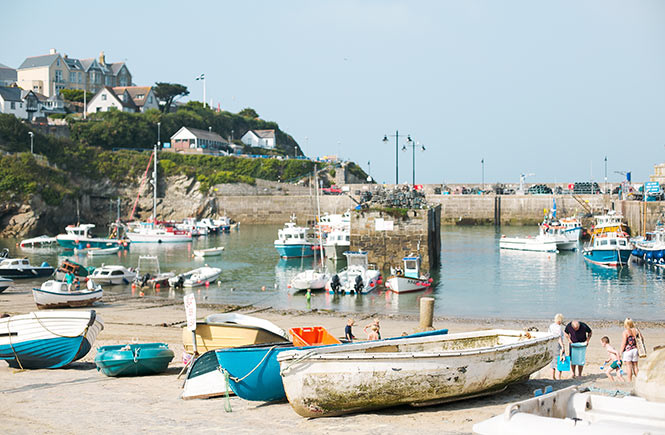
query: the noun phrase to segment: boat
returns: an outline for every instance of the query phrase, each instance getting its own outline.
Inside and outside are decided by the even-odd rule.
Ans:
[[[351,216],[350,211],[347,210],[344,214],[330,214],[326,213],[321,216],[319,220],[318,228],[324,233],[329,233],[335,229],[350,229],[350,224]]]
[[[559,224],[557,220],[556,222],[545,223],[545,222],[540,225],[542,234],[554,236],[556,239],[556,247],[558,251],[575,251],[578,246],[578,239],[571,240],[565,226]]]
[[[391,268],[391,276],[386,281],[386,287],[395,293],[403,293],[424,290],[430,287],[432,283],[432,279],[427,276],[420,274],[421,257],[418,255],[412,255],[403,258],[404,269],[395,268]]]
[[[655,231],[647,232],[644,237],[639,237],[630,239],[634,246],[631,255],[638,263],[644,264],[655,265],[661,267],[665,267],[665,228],[661,223],[653,230]]]
[[[288,285],[291,294],[299,291],[303,291],[308,289],[313,290],[317,290],[324,289],[328,281],[331,277],[329,273],[312,269],[306,270],[299,273],[292,279]]]
[[[179,230],[163,223],[139,222],[130,222],[127,227],[126,235],[131,242],[136,243],[187,243],[192,241],[192,235],[191,231]]]
[[[213,247],[215,248],[211,248],[199,250],[193,250],[194,256],[202,258],[208,257],[219,256],[221,255],[225,248],[223,247]]]
[[[104,326],[102,319],[97,314],[95,310],[75,311],[60,311],[52,311],[32,312],[27,314],[4,318],[0,318],[0,359],[7,361],[10,367],[28,369],[60,368],[84,357],[90,350],[97,336]]]
[[[176,275],[168,280],[170,287],[194,287],[208,285],[216,279],[221,273],[221,268],[210,267],[206,265],[182,274]]]
[[[591,393],[588,389],[576,386],[572,386],[508,405],[502,414],[475,424],[473,428],[474,433],[485,435],[509,435],[532,434],[547,435],[574,434],[607,434],[611,433],[630,434],[665,434],[665,403],[653,402],[635,396],[612,397]]]
[[[547,252],[558,253],[558,247],[556,246],[564,241],[560,236],[556,236],[549,234],[543,234],[542,229],[540,234],[534,237],[508,237],[503,234],[499,240],[499,249],[506,249],[526,251]]]
[[[308,229],[303,227],[299,227],[293,221],[285,223],[285,224],[283,229],[278,230],[278,238],[274,241],[274,245],[281,258],[296,258],[313,256],[313,243],[309,241],[307,235]]]
[[[289,342],[289,338],[285,331],[269,321],[251,316],[234,313],[220,313],[207,316],[203,322],[197,322],[195,333],[198,353],[224,348],[266,343]],[[183,328],[183,343],[185,352],[193,354],[193,335],[191,331]]]
[[[230,232],[231,227],[235,226],[237,229],[237,223],[232,222],[230,218],[226,216],[222,216],[221,218],[215,219],[212,220],[213,225],[217,226],[219,230],[219,231],[228,233],[229,232]]]
[[[325,251],[325,257],[335,260],[343,258],[343,253],[349,250],[350,246],[350,232],[348,228],[335,228],[328,233],[323,244]]]
[[[365,251],[348,251],[344,253],[347,259],[347,267],[333,276],[326,284],[326,289],[331,293],[352,293],[363,294],[368,293],[376,288],[381,283],[380,271],[376,270],[374,265],[368,264],[368,253]]]
[[[95,284],[122,285],[130,284],[137,276],[136,272],[121,265],[103,265],[100,267],[95,269],[89,277]]]
[[[222,396],[233,392],[229,392],[224,374],[221,371],[215,350],[210,350],[199,356],[192,364],[190,369],[188,370],[181,398],[185,400],[196,399],[205,399]]]
[[[550,363],[556,352],[557,336],[544,332],[528,332],[499,329],[415,338],[402,337],[389,342],[372,341],[303,350],[284,351],[277,356],[286,396],[295,412],[304,417],[325,417],[402,405],[424,406],[489,394],[505,389],[509,384],[523,380]]]
[[[90,248],[87,252],[87,256],[91,257],[95,256],[112,255],[116,254],[120,251],[120,247],[116,246],[112,247],[104,248]]]
[[[84,266],[69,259],[65,259],[58,267],[55,272],[55,279],[59,281],[64,280],[67,273],[71,272],[77,277],[81,278],[86,278],[94,271],[94,267],[87,268]]]
[[[98,348],[95,363],[98,370],[105,375],[111,377],[130,376],[142,376],[158,374],[166,371],[175,354],[165,343],[131,343],[133,344],[104,346]]]
[[[130,240],[125,239],[103,238],[93,237],[90,232],[96,226],[93,224],[82,224],[78,225],[70,225],[65,228],[65,234],[60,234],[56,236],[56,240],[59,245],[67,249],[104,248],[113,247],[117,246],[120,249],[129,249],[130,244]]]
[[[191,233],[192,237],[208,236],[209,231],[208,227],[199,223],[195,218],[186,218],[180,223],[175,224],[176,229]]]
[[[58,243],[55,237],[51,237],[47,235],[42,235],[37,237],[22,240],[19,244],[20,248],[25,248],[46,247],[51,246]]]
[[[44,262],[39,266],[32,266],[27,258],[6,258],[0,262],[0,276],[6,278],[19,279],[38,278],[50,276],[54,273],[54,268],[49,265],[48,263]]]
[[[583,256],[586,261],[600,266],[611,267],[620,267],[628,264],[632,251],[632,246],[629,241],[627,234],[622,232],[605,232],[592,234],[591,239],[587,245],[583,248]]]
[[[146,255],[139,257],[134,283],[141,287],[149,287],[153,288],[164,287],[169,287],[169,279],[175,277],[175,272],[161,272],[159,261],[158,257]]]
[[[204,218],[199,221],[198,222],[198,226],[207,229],[208,233],[217,233],[221,230],[219,225],[216,225],[212,219],[208,218]]]
[[[274,343],[216,350],[216,354],[222,370],[228,373],[230,387],[237,396],[245,400],[258,401],[266,401],[283,400],[286,396],[282,380],[280,376],[280,367],[277,359],[281,353],[298,349],[307,350],[317,349],[317,342],[309,341],[312,346],[298,347],[291,343]],[[434,336],[447,334],[447,329],[436,330],[413,334],[406,337],[414,339],[419,337]],[[395,337],[377,341],[377,343],[391,342],[405,337]],[[321,343],[320,346],[334,347],[342,345]]]
[[[623,221],[623,216],[612,210],[604,214],[594,216],[594,220],[595,222],[591,229],[591,235],[612,232],[623,232],[629,234],[629,229]]]
[[[86,288],[79,290],[68,291],[68,283],[54,280],[48,280],[42,284],[40,288],[33,288],[32,292],[36,304],[39,309],[50,308],[64,308],[87,307],[102,299],[103,293],[101,286],[97,285],[91,290]]]
[[[4,292],[7,288],[14,284],[13,280],[8,278],[5,278],[0,276],[0,293]]]

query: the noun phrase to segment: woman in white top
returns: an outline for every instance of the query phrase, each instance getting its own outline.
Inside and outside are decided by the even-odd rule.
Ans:
[[[552,376],[553,380],[556,380],[556,374],[558,371],[558,379],[561,380],[561,372],[557,370],[557,365],[559,361],[564,358],[565,354],[565,348],[563,340],[564,338],[563,315],[560,312],[554,316],[554,322],[549,327],[548,331],[552,334],[557,336],[558,338],[557,344],[558,346],[557,352],[551,363],[552,372]]]

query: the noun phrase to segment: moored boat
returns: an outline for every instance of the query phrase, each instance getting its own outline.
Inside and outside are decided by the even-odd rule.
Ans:
[[[368,293],[376,288],[380,283],[381,279],[380,272],[374,266],[368,263],[368,253],[363,251],[348,251],[344,253],[347,259],[347,267],[331,277],[326,285],[326,289],[331,293],[350,293],[363,294]]]
[[[583,252],[584,259],[589,262],[597,265],[609,267],[620,267],[628,264],[632,250],[627,234],[622,232],[607,232],[603,233],[592,234],[590,242],[584,247]]]
[[[210,248],[198,250],[193,250],[194,256],[202,258],[208,257],[221,256],[221,255],[225,248],[223,247],[212,247],[214,248]]]
[[[0,262],[0,276],[7,278],[18,279],[24,279],[46,277],[53,274],[54,270],[48,263],[44,262],[39,266],[32,266],[27,258],[6,258]]]
[[[102,266],[94,270],[92,274],[88,277],[96,284],[123,285],[130,284],[136,277],[136,272],[121,265],[102,265]]]
[[[421,257],[418,255],[412,255],[403,258],[404,269],[396,268],[391,268],[391,276],[386,281],[386,287],[396,293],[403,293],[424,290],[431,287],[432,279],[427,276],[420,274],[420,269]]]
[[[128,376],[143,376],[163,373],[167,369],[170,362],[174,357],[174,352],[164,343],[134,343],[125,345],[115,345],[99,347],[95,359],[95,363],[99,371],[105,375],[113,377]]]
[[[66,282],[52,280],[48,280],[42,284],[40,288],[33,288],[33,297],[37,306],[39,309],[52,308],[62,308],[87,307],[102,299],[103,293],[103,289],[97,285],[91,289],[69,290]]]
[[[326,236],[323,246],[325,250],[325,255],[326,257],[334,260],[343,258],[343,253],[349,250],[350,246],[350,231],[346,226],[341,228],[333,228]]]
[[[55,237],[51,237],[47,235],[42,235],[37,237],[22,240],[18,245],[22,248],[27,248],[46,247],[51,246],[58,243]]]
[[[130,222],[126,231],[126,235],[129,240],[134,243],[187,243],[192,241],[192,235],[190,231],[180,230],[168,225],[162,224],[157,224],[150,222]]]
[[[116,246],[112,247],[104,248],[90,248],[87,252],[87,256],[91,257],[96,256],[112,255],[116,254],[120,251],[120,247]]]
[[[221,268],[210,267],[206,265],[178,275],[176,275],[168,280],[170,286],[175,287],[188,287],[186,288],[208,285],[216,279],[221,273]]]
[[[293,409],[302,417],[324,417],[401,405],[423,406],[487,394],[502,390],[509,384],[528,378],[531,374],[550,363],[555,353],[557,337],[546,332],[525,332],[506,330],[490,330],[429,337],[395,339],[388,343],[377,341],[341,345],[307,350],[283,352],[277,357],[287,397]]]
[[[14,283],[12,279],[6,278],[0,276],[0,293],[4,292],[4,291]]]
[[[312,248],[314,244],[309,240],[307,235],[308,229],[303,227],[296,226],[295,222],[286,222],[283,229],[278,230],[278,238],[274,242],[274,246],[282,258],[293,258],[308,257],[312,256],[314,252]]]
[[[306,270],[299,273],[290,281],[289,285],[290,293],[294,293],[308,289],[315,290],[319,290],[325,288],[326,283],[331,277],[329,273],[312,269]]]
[[[499,245],[500,249],[508,249],[525,251],[548,252],[554,253],[558,252],[557,244],[561,242],[561,240],[554,236],[550,235],[539,234],[538,236],[532,237],[507,237],[503,234],[499,241]]]
[[[59,245],[68,249],[105,248],[117,246],[121,249],[129,249],[130,241],[126,239],[100,238],[91,235],[91,230],[96,226],[93,224],[81,224],[79,225],[70,225],[65,228],[66,233],[57,235],[56,240]]]
[[[175,272],[161,272],[158,256],[145,255],[139,257],[134,283],[141,287],[149,287],[153,288],[169,286],[169,279],[175,277]]]
[[[654,231],[645,233],[647,234],[643,237],[638,237],[631,240],[634,246],[631,256],[639,263],[653,265],[661,267],[665,267],[665,229],[662,225],[658,225]]]
[[[621,232],[629,234],[629,229],[623,221],[623,216],[612,210],[604,214],[594,216],[594,220],[595,222],[590,231],[591,235],[612,232]]]
[[[88,311],[49,311],[35,312],[0,319],[0,359],[8,361],[9,367],[31,369],[56,368],[63,367],[85,356],[91,348],[98,334],[104,327],[102,320],[93,309]]]
[[[181,398],[185,400],[196,399],[207,399],[224,395],[229,392],[224,374],[222,372],[216,355],[215,350],[210,350],[199,356],[192,364],[191,368],[188,370]]]

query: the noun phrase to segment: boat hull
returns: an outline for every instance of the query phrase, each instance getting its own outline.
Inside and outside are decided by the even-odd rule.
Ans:
[[[181,398],[185,400],[196,399],[207,399],[224,395],[228,392],[233,394],[227,386],[225,377],[221,370],[215,351],[207,351],[195,360],[187,374]]]
[[[262,328],[252,326],[228,324],[213,324],[198,322],[196,328],[196,336],[197,352],[202,353],[218,349],[267,343],[283,342],[287,340],[284,337]],[[183,341],[185,353],[194,353],[193,344],[193,336],[190,330],[183,328]]]
[[[552,252],[556,253],[558,250],[556,241],[541,241],[534,238],[533,239],[527,238],[514,238],[504,237],[500,239],[499,245],[500,249],[504,249],[539,252]]]
[[[279,244],[275,243],[274,245],[281,258],[294,258],[309,257],[315,255],[311,245],[307,244],[292,244],[294,245]]]
[[[335,260],[339,259],[344,258],[343,253],[349,250],[350,246],[349,245],[329,244],[325,244],[324,247],[326,258],[334,259]]]
[[[373,350],[362,350],[365,343],[339,346],[335,349],[316,350],[309,356],[301,352],[283,353],[279,358],[284,388],[292,408],[302,417],[316,417],[333,416],[406,404],[420,406],[462,399],[501,390],[511,383],[522,380],[551,362],[556,350],[556,337],[545,333],[538,339],[528,339],[523,343],[503,345],[494,343],[487,331],[476,333],[455,334],[429,341],[414,342],[413,351],[398,351],[402,347],[408,347],[409,339],[396,340],[383,346],[375,342],[370,344]],[[469,351],[457,345],[465,335],[469,345],[479,346]],[[438,347],[428,345],[437,341],[443,345],[439,351],[432,351]],[[451,344],[447,349],[445,343]]]
[[[428,279],[420,279],[412,278],[401,276],[391,276],[386,282],[386,287],[390,290],[395,293],[405,293],[410,292],[421,291],[429,288],[431,284]]]
[[[136,344],[105,346],[98,348],[97,354],[95,360],[98,370],[107,376],[113,377],[128,376],[141,376],[152,375],[162,373],[167,369],[170,362],[174,357],[174,353],[165,343],[145,343],[141,344]]]
[[[4,291],[14,283],[13,280],[6,278],[4,278],[0,277],[0,293],[4,292]]]
[[[54,272],[55,269],[52,267],[35,267],[31,266],[31,267],[23,269],[18,268],[14,268],[0,269],[0,276],[7,278],[16,279],[22,279],[39,278],[51,276]]]
[[[67,311],[35,312],[23,315],[0,319],[0,359],[7,360],[10,367],[32,369],[57,368],[63,367],[85,356],[90,350],[98,334],[103,328],[103,322],[93,309],[89,311]]]
[[[64,248],[69,249],[102,248],[118,247],[120,249],[129,249],[130,244],[130,240],[124,240],[101,238],[75,238],[74,236],[58,235],[56,238],[57,243]]]
[[[612,250],[586,249],[583,254],[585,260],[593,264],[609,267],[618,267],[623,265],[627,265],[631,254],[632,249],[624,249],[620,250],[614,249]]]
[[[88,307],[96,302],[101,300],[103,295],[103,291],[100,287],[99,290],[89,291],[55,292],[33,288],[33,297],[37,306],[39,309],[60,308],[65,308]]]

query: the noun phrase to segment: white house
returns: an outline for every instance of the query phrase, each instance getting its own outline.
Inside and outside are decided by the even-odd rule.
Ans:
[[[276,141],[275,130],[250,130],[242,136],[241,141],[245,144],[253,147],[257,147],[269,149],[274,149],[276,145]]]
[[[0,86],[10,86],[14,85],[17,81],[17,71],[12,68],[2,64],[0,64]]]
[[[126,112],[137,112],[138,108],[134,103],[128,91],[125,90],[118,94],[111,87],[105,86],[87,103],[87,113],[104,112],[114,109]]]
[[[18,118],[23,119],[28,119],[27,105],[24,101],[21,88],[15,87],[0,87],[0,113],[8,114],[12,114]]]
[[[151,108],[158,109],[160,108],[152,87],[148,86],[127,86],[125,87],[114,87],[113,90],[117,95],[121,95],[126,91],[139,111],[143,112]]]
[[[164,151],[170,151],[180,153],[205,154],[227,154],[226,150],[230,144],[218,134],[213,132],[186,127],[181,127],[170,139],[170,148],[164,148]]]

